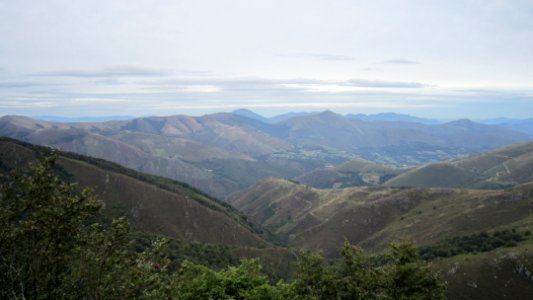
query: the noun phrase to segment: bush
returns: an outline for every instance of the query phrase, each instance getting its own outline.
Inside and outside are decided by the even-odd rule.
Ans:
[[[134,255],[128,249],[128,223],[123,219],[114,219],[109,227],[95,222],[103,204],[96,199],[88,189],[76,193],[75,185],[62,182],[53,173],[54,156],[40,160],[39,164],[34,165],[27,174],[17,172],[8,177],[2,177],[0,189],[0,270],[0,299],[76,299],[81,297],[89,299],[108,299],[141,298],[146,295],[164,294],[171,283],[165,271],[165,261],[159,259],[158,250],[164,246],[164,241],[158,241],[145,251]]]
[[[492,235],[485,232],[464,236],[455,237],[444,240],[434,245],[420,248],[419,253],[422,258],[428,260],[438,257],[449,257],[461,254],[490,251],[500,247],[511,247],[516,246],[518,242],[525,240],[527,236],[527,230],[522,234],[514,230],[503,230],[492,233]]]
[[[0,188],[0,299],[258,299],[444,299],[444,286],[436,275],[423,263],[418,260],[416,249],[410,244],[393,244],[386,256],[367,256],[362,250],[347,243],[341,248],[342,260],[330,265],[320,254],[299,253],[298,271],[291,281],[272,284],[262,272],[259,260],[243,260],[239,266],[229,266],[218,271],[186,260],[178,267],[170,263],[168,255],[181,262],[191,251],[204,253],[208,264],[216,264],[226,252],[224,248],[175,243],[162,239],[150,239],[142,234],[132,234],[125,219],[119,218],[103,224],[98,222],[102,205],[87,188],[78,193],[75,185],[61,182],[53,172],[54,157],[43,159],[26,173],[14,173],[9,177],[2,177]]]

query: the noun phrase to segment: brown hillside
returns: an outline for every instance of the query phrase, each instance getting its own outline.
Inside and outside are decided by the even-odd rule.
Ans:
[[[402,169],[391,166],[374,163],[363,159],[354,159],[336,166],[332,166],[316,169],[299,176],[294,179],[298,182],[318,188],[335,188],[357,186],[374,186],[379,185],[405,171],[407,169]]]
[[[19,116],[5,116],[0,118],[0,135],[112,161],[136,170],[185,182],[223,200],[234,192],[248,187],[260,180],[269,177],[294,178],[315,169],[338,164],[360,157],[376,163],[405,166],[412,166],[436,160],[440,161],[468,154],[477,153],[512,143],[531,141],[530,135],[500,127],[478,124],[467,120],[431,125],[408,122],[364,122],[326,111],[322,113],[292,117],[274,124],[232,113],[220,113],[196,117],[184,116],[148,117],[129,120],[98,123],[73,123],[47,122]],[[332,174],[328,171],[318,171],[310,175],[315,186],[326,187],[340,184],[346,186],[374,184],[388,179],[395,174],[375,170],[371,172],[339,172]],[[320,185],[321,178],[326,178],[327,185]]]
[[[345,239],[369,249],[381,249],[391,241],[409,237],[420,245],[430,244],[445,238],[498,229],[525,228],[533,225],[533,184],[521,185],[509,190],[498,191],[413,188],[407,189],[384,187],[362,187],[339,189],[315,189],[310,187],[276,179],[261,182],[233,198],[230,202],[254,220],[286,238],[291,246],[323,250],[328,255],[337,255],[337,248]]]
[[[234,211],[210,198],[191,189],[177,184],[155,183],[158,179],[152,183],[130,176],[135,171],[124,169],[115,165],[109,165],[110,168],[103,167],[104,161],[99,165],[92,163],[90,159],[86,161],[79,160],[65,153],[59,155],[58,165],[63,170],[59,173],[83,187],[87,186],[93,188],[97,196],[105,202],[105,211],[110,214],[117,215],[126,214],[136,229],[152,233],[159,234],[182,240],[209,243],[216,243],[237,246],[265,246],[268,244],[255,234]],[[35,160],[38,153],[48,152],[44,149],[10,140],[2,139],[0,143],[0,165],[4,171],[21,166]]]
[[[443,187],[499,188],[506,187],[528,182],[533,181],[533,143],[515,145],[506,147],[478,155],[444,162],[430,164],[415,168],[405,172],[385,182],[387,186]]]

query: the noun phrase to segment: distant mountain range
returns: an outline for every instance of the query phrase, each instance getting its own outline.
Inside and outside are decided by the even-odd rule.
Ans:
[[[497,125],[503,127],[517,131],[523,132],[529,134],[529,135],[533,135],[533,118],[525,119],[516,119],[500,118],[498,119],[494,119],[481,121],[482,123],[487,124]]]
[[[369,121],[354,119],[328,111],[318,113],[285,116],[273,124],[248,111],[240,111],[233,113],[221,113],[196,117],[182,115],[165,117],[151,117],[94,123],[78,123],[50,122],[17,116],[5,116],[0,119],[0,135],[20,139],[28,142],[109,160],[133,169],[182,181],[222,199],[267,177],[294,178],[316,169],[361,158],[374,163],[401,166],[414,166],[433,161],[440,161],[482,152],[506,145],[530,141],[532,137],[525,133],[494,125],[488,125],[462,120],[439,124],[426,124],[402,121]],[[369,173],[365,180],[375,175]]]
[[[90,117],[77,117],[69,118],[71,117],[48,116],[35,116],[32,118],[39,120],[47,121],[52,122],[77,123],[82,122],[104,122],[118,120],[128,120],[133,119],[136,117],[130,116],[112,116]]]
[[[353,119],[365,121],[389,122],[408,122],[426,124],[437,124],[445,122],[434,119],[430,119],[415,117],[409,115],[393,113],[381,113],[372,115],[358,114],[348,114],[347,117]]]
[[[356,120],[366,121],[389,122],[408,122],[426,124],[435,124],[444,123],[444,121],[433,119],[421,118],[403,114],[391,113],[382,113],[370,115],[362,114],[347,114],[345,117]],[[291,112],[268,118],[247,109],[239,109],[232,112],[232,113],[267,123],[270,123],[274,124],[291,118],[298,117],[315,115],[321,112]]]

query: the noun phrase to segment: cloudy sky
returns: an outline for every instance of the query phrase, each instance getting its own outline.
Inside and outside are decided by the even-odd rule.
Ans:
[[[13,114],[34,116],[47,115],[74,117],[86,116],[200,114],[246,108],[268,115],[291,111],[316,111],[328,109],[342,113],[400,112],[424,117],[453,118],[533,117],[533,0],[461,0],[439,1],[417,0],[362,1],[348,0],[256,0],[192,0],[188,1],[138,0],[94,0],[80,1],[0,0],[0,115]]]

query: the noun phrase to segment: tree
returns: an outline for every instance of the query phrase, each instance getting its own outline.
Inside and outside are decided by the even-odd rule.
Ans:
[[[366,255],[361,248],[351,245],[346,240],[341,250],[342,258],[339,263],[338,274],[339,276],[336,283],[337,299],[384,299],[387,294],[386,279],[386,269],[382,266],[382,262],[371,256]]]
[[[107,227],[95,222],[102,206],[88,188],[78,192],[76,185],[62,182],[53,172],[56,157],[41,158],[38,164],[32,165],[29,172],[14,172],[9,176],[3,176],[0,185],[0,299],[64,299],[85,298],[90,299],[139,298],[160,293],[168,293],[171,288],[170,276],[165,273],[164,262],[156,253],[165,241],[157,241],[154,247],[141,254],[135,254],[128,250],[128,239],[129,227],[126,219],[116,219]]]
[[[387,288],[392,299],[404,300],[411,299],[425,299],[429,300],[436,299],[445,299],[445,284],[440,281],[438,276],[425,264],[421,262],[418,258],[417,250],[412,243],[405,243],[392,243],[389,258],[391,262],[387,272],[388,284]]]
[[[322,299],[443,299],[445,287],[427,265],[418,260],[416,248],[410,243],[392,244],[388,255],[367,255],[361,249],[346,242],[341,251],[342,258],[334,263],[327,262],[320,254],[300,252],[297,264],[298,270],[292,281],[273,284],[261,272],[261,266],[258,260],[243,260],[239,266],[230,266],[218,271],[186,261],[175,274],[168,269],[169,261],[164,254],[168,240],[157,239],[141,253],[130,250],[132,241],[128,222],[123,218],[114,219],[109,226],[97,222],[102,205],[88,189],[79,190],[76,185],[62,182],[54,173],[55,156],[42,159],[27,172],[16,172],[1,178],[0,186],[0,299],[226,299],[274,300],[279,299],[315,300]]]
[[[230,266],[220,271],[216,271],[204,266],[194,264],[186,260],[182,266],[179,279],[179,299],[238,299],[260,300],[291,299],[289,296],[289,286],[281,281],[274,285],[270,284],[267,277],[261,274],[261,266],[256,258],[251,260],[243,260],[239,266]]]
[[[300,253],[298,265],[299,269],[292,284],[293,298],[298,299],[387,299],[395,300],[402,299],[444,299],[445,286],[434,272],[425,264],[418,259],[416,249],[412,243],[405,242],[391,244],[388,255],[367,255],[361,249],[346,242],[341,251],[342,258],[332,265],[328,265],[320,254],[312,253]]]
[[[293,280],[291,287],[293,298],[298,299],[331,299],[335,293],[334,280],[335,275],[330,268],[326,266],[324,258],[320,254],[301,251],[299,251],[296,265],[298,270]]]

